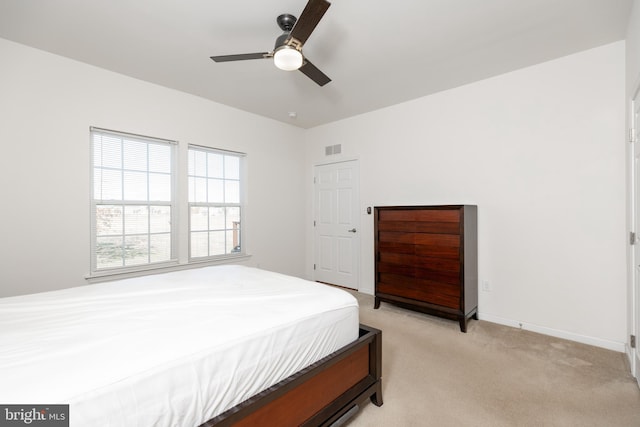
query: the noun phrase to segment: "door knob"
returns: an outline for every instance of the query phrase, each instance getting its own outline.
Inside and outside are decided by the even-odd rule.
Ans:
[[[355,228],[348,230],[348,232],[355,233],[356,233],[357,229],[356,231],[356,228]]]

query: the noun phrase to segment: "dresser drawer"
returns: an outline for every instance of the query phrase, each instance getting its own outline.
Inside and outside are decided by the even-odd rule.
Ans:
[[[459,235],[419,233],[391,232],[387,231],[377,231],[377,253],[396,253],[417,255],[423,257],[430,257],[454,259],[459,259],[461,254],[461,240]]]
[[[408,209],[394,208],[379,212],[378,219],[379,222],[391,221],[408,222],[439,222],[460,223],[460,209]]]
[[[410,254],[406,254],[390,252],[379,253],[378,260],[377,259],[379,268],[406,267],[413,269],[412,273],[418,277],[432,273],[440,273],[449,274],[453,277],[458,277],[460,272],[461,265],[459,259],[453,259],[445,257],[433,257]]]
[[[411,222],[389,221],[385,221],[378,224],[378,229],[381,231],[404,232],[408,232],[412,233],[416,232],[442,234],[459,234],[460,226],[458,222]]]
[[[378,283],[376,292],[386,294],[393,295],[438,305],[454,309],[459,309],[460,305],[460,286],[431,281],[421,280],[411,277],[381,274],[380,279]]]

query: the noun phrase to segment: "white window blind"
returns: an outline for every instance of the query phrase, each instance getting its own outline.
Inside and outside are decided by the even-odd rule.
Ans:
[[[144,265],[175,261],[174,250],[175,231],[173,217],[175,213],[175,180],[174,173],[175,143],[165,140],[126,134],[91,127],[92,161],[92,272],[109,269],[134,270]]]
[[[244,160],[245,154],[190,146],[188,152],[189,224],[189,235],[190,259],[212,258],[244,253],[242,241],[242,222],[243,206],[242,181]]]

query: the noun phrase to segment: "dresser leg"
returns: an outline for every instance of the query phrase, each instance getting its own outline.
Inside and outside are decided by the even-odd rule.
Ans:
[[[466,333],[467,331],[467,320],[465,316],[463,316],[459,318],[459,320],[460,328],[461,332]]]
[[[380,306],[380,302],[379,298],[375,297],[374,308],[374,309],[378,309]]]
[[[473,318],[474,320],[478,320],[477,310],[468,318],[464,316],[459,317],[460,331],[466,333],[467,331],[467,325],[470,318]]]

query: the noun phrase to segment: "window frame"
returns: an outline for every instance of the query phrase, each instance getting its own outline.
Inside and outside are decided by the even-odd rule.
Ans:
[[[178,142],[171,140],[94,127],[90,127],[90,224],[91,228],[90,237],[90,278],[148,271],[178,265],[178,255],[177,244],[179,232],[177,218],[179,208],[177,187],[178,173]],[[137,201],[126,200],[123,193],[121,200],[109,199],[96,200],[95,187],[95,172],[96,168],[94,154],[94,136],[97,134],[111,136],[119,138],[127,138],[131,140],[153,144],[164,145],[170,147],[171,158],[170,163],[170,201],[153,201],[147,196],[147,201],[135,200]],[[140,264],[98,268],[97,261],[97,209],[98,205],[120,205],[124,207],[129,206],[169,206],[171,211],[170,216],[170,255],[168,260],[153,262],[140,263]],[[122,235],[126,237],[126,232],[123,228]],[[148,178],[150,172],[148,168],[146,172]],[[153,235],[149,229],[147,236]],[[126,170],[123,163],[122,171]]]
[[[246,170],[247,154],[242,152],[235,151],[211,147],[193,144],[188,144],[187,149],[187,170],[186,174],[187,184],[187,224],[186,228],[187,238],[188,263],[192,264],[221,261],[232,259],[243,258],[247,256],[246,245],[246,223],[245,219],[246,213]],[[239,174],[238,178],[239,186],[239,200],[237,203],[225,202],[210,202],[190,201],[191,191],[189,186],[189,182],[192,177],[202,177],[198,175],[191,175],[189,168],[189,157],[192,150],[207,153],[219,154],[238,158],[239,166]],[[240,249],[238,252],[232,252],[221,254],[194,257],[192,254],[192,238],[191,207],[237,207],[241,210],[239,215],[240,223],[239,235]],[[224,231],[230,231],[226,227]],[[227,179],[223,176],[223,181]],[[209,227],[206,231],[210,232]]]

